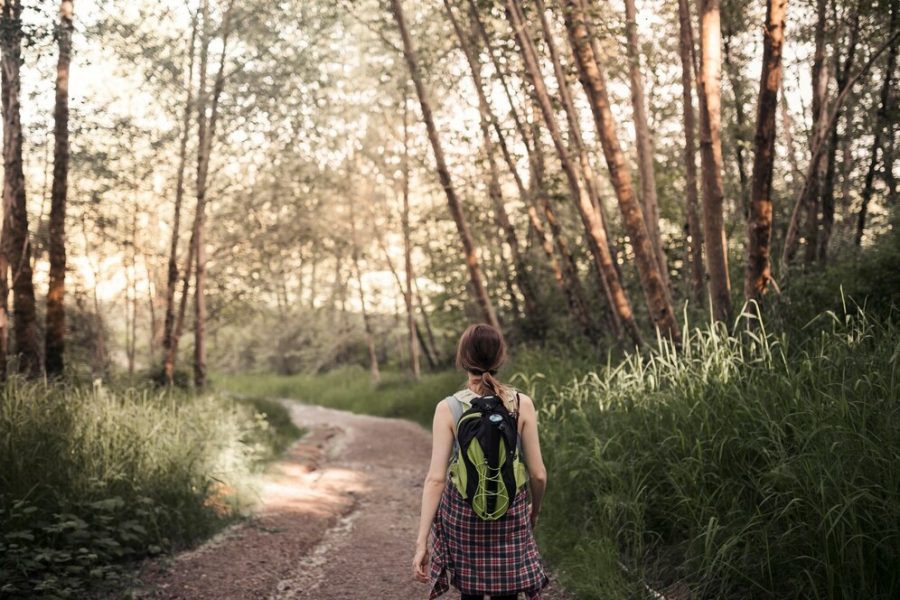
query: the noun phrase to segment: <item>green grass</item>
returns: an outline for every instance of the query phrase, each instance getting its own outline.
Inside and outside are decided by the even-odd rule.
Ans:
[[[285,422],[287,413],[278,403],[237,401],[214,395],[197,396],[134,390],[115,391],[62,385],[27,384],[14,380],[0,390],[0,598],[82,598],[90,591],[117,585],[129,562],[193,544],[238,517],[251,498],[253,475],[299,433]]]
[[[424,374],[419,381],[412,381],[406,374],[393,371],[383,371],[380,384],[373,385],[368,371],[359,367],[343,367],[321,375],[300,374],[291,376],[280,376],[269,374],[218,375],[215,382],[220,388],[242,396],[253,397],[292,399],[318,405],[350,411],[355,413],[409,419],[430,428],[436,403],[463,386],[464,378],[459,372],[451,371]]]
[[[862,311],[843,316],[828,314],[808,326],[799,346],[750,325],[733,337],[719,329],[692,330],[678,353],[669,344],[646,356],[632,356],[619,365],[592,372],[551,390],[542,410],[542,440],[551,477],[540,538],[548,558],[578,598],[643,597],[640,580],[657,583],[686,582],[694,598],[897,598],[900,594],[900,381],[897,370],[900,333],[890,318],[869,318]]]

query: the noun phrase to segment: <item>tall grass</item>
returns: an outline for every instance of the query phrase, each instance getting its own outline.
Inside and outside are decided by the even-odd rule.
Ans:
[[[635,356],[552,389],[544,399],[542,437],[551,478],[541,536],[551,561],[561,569],[566,585],[581,598],[642,597],[643,582],[661,586],[681,580],[696,598],[900,598],[900,383],[897,370],[900,342],[897,327],[890,318],[871,319],[860,310],[842,317],[830,312],[808,326],[802,344],[792,346],[787,338],[766,333],[758,319],[746,316],[742,332],[731,336],[721,328],[688,330],[680,352],[666,342],[647,356]]]
[[[265,414],[250,405],[215,396],[193,396],[134,390],[115,391],[12,382],[0,390],[0,597],[83,597],[89,590],[118,579],[123,563],[194,543],[233,519],[252,498],[251,474],[298,432],[280,422],[276,428]],[[268,413],[277,414],[280,408],[268,405]]]

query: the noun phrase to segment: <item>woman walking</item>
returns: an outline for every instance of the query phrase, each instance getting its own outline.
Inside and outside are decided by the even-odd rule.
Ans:
[[[457,348],[456,365],[468,374],[466,388],[440,402],[436,407],[433,425],[433,446],[430,467],[424,485],[421,516],[413,567],[414,577],[424,583],[430,583],[430,599],[436,598],[448,590],[451,584],[460,591],[462,600],[481,600],[488,594],[492,600],[514,600],[522,593],[529,599],[539,598],[541,591],[548,583],[533,535],[548,477],[541,457],[535,408],[532,399],[499,382],[496,378],[497,371],[505,362],[506,348],[500,332],[487,324],[471,325],[462,335]],[[457,426],[463,413],[472,408],[473,400],[490,396],[499,398],[518,433],[517,465],[522,458],[527,469],[528,489],[517,487],[504,513],[498,518],[476,512],[460,491],[459,472],[465,466],[452,464],[458,451]],[[432,546],[430,553],[428,545],[430,531]],[[496,508],[498,500],[494,500],[489,506]]]

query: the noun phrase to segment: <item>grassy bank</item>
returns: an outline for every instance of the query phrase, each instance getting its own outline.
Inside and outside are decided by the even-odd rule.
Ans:
[[[897,371],[900,330],[888,319],[871,320],[859,311],[847,317],[823,315],[800,346],[752,327],[735,336],[711,330],[692,332],[678,355],[669,347],[578,378],[545,399],[543,437],[551,479],[541,537],[549,557],[578,598],[643,597],[642,580],[661,585],[681,580],[696,598],[897,598],[900,594],[900,470],[900,382]]]
[[[120,391],[11,382],[0,393],[0,598],[78,598],[118,581],[129,562],[193,544],[235,518],[252,499],[252,475],[267,461],[300,433],[288,421],[282,407],[270,402],[251,404],[218,396],[196,396],[133,390]]]

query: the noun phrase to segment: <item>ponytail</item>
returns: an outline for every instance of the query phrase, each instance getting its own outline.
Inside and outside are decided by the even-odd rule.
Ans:
[[[476,378],[476,392],[483,396],[494,395],[500,397],[511,412],[518,408],[512,405],[508,389],[496,377],[497,371],[506,361],[506,345],[501,333],[495,328],[486,324],[470,325],[463,333],[458,344],[456,359],[456,366],[465,371]]]

